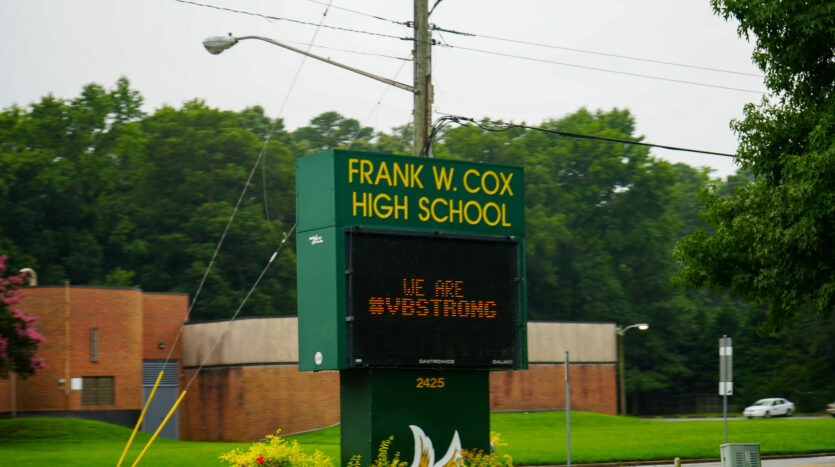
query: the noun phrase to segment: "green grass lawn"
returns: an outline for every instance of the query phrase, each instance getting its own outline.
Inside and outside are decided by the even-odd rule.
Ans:
[[[611,416],[593,413],[571,412],[572,462],[582,463],[684,458],[719,458],[720,446],[724,441],[723,421],[700,420],[696,421],[663,421]],[[760,443],[761,454],[825,452],[835,450],[835,419],[774,418],[759,420],[731,419],[728,424],[728,442],[733,443]],[[510,454],[519,464],[566,464],[566,421],[564,412],[492,414],[491,429],[502,434],[508,445],[499,450]]]
[[[0,465],[98,466],[115,466],[118,461],[129,438],[132,430],[120,426],[87,420],[56,418],[18,418],[14,419],[0,419]],[[157,438],[138,465],[158,466],[222,465],[217,458],[221,453],[240,447],[245,447],[249,443],[197,442],[175,441]],[[122,465],[130,467],[150,438],[148,434],[139,431]]]
[[[572,411],[572,463],[683,458],[714,458],[719,456],[719,445],[723,443],[723,421],[659,421]],[[76,466],[115,466],[130,435],[129,429],[103,423],[73,419],[26,418],[22,419],[0,419],[0,465],[20,464]],[[491,415],[491,429],[500,433],[509,446],[500,447],[499,452],[510,454],[518,464],[564,464],[566,460],[566,425],[564,412],[541,412],[537,413],[503,413]],[[824,452],[835,452],[835,418],[815,419],[782,418],[758,420],[733,419],[729,421],[729,442],[761,443],[761,454]],[[245,448],[248,443],[219,443],[176,441],[157,439],[142,459],[140,465],[159,466],[222,465],[216,458],[222,453],[238,447]],[[317,448],[335,459],[339,457],[339,426],[288,438],[298,440],[309,452]],[[123,465],[130,466],[149,439],[149,435],[140,432]]]

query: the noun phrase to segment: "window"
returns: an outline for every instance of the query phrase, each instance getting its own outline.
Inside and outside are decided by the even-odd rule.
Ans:
[[[114,405],[114,377],[110,376],[104,376],[102,377],[83,377],[82,394],[82,405]]]
[[[98,331],[97,327],[91,327],[90,350],[90,361],[96,363],[94,362],[98,362],[99,346],[99,340]]]

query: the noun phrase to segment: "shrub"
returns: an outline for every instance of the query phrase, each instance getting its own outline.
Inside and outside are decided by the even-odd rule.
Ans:
[[[312,454],[305,453],[296,440],[289,442],[279,436],[281,430],[277,430],[275,435],[268,435],[264,441],[253,443],[246,452],[238,449],[222,454],[219,458],[232,466],[239,467],[333,467],[333,463],[330,457],[317,450]]]

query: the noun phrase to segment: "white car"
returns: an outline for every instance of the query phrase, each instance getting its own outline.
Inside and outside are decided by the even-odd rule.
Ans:
[[[767,418],[773,416],[783,415],[787,416],[791,416],[795,410],[795,404],[783,398],[769,398],[759,400],[752,405],[744,409],[743,414],[746,418],[763,417]]]

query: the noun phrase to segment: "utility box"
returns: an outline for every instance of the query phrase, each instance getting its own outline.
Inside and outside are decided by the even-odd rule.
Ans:
[[[758,443],[727,443],[720,445],[722,467],[761,467],[760,446]]]

